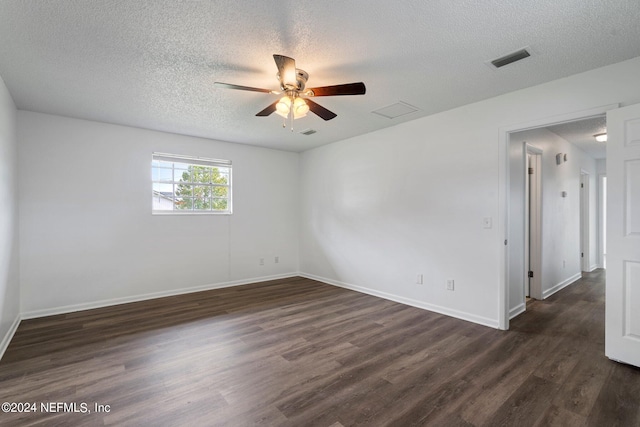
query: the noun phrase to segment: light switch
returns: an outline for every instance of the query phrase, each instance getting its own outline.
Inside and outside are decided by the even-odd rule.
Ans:
[[[490,217],[485,217],[483,220],[483,227],[486,229],[491,229],[492,227],[492,218]]]

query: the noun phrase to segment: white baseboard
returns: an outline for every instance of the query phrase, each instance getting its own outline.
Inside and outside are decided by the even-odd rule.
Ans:
[[[550,296],[573,283],[578,280],[582,277],[582,273],[579,272],[549,289],[543,291],[543,300]]]
[[[499,321],[496,319],[492,319],[436,305],[431,304],[416,300],[360,286],[354,285],[339,281],[301,272],[299,276],[322,282],[327,284],[336,286],[367,294],[396,302],[407,305],[442,314],[452,317],[490,327],[497,329],[499,328]]]
[[[590,266],[589,271],[590,272],[592,272],[597,269],[601,267],[600,266],[599,264],[594,264]]]
[[[21,320],[21,316],[17,315],[8,331],[5,335],[0,342],[0,361],[3,356],[19,325]]]
[[[205,285],[201,286],[177,289],[138,295],[131,296],[65,306],[30,311],[22,313],[21,319],[30,319],[54,315],[63,314],[92,309],[122,304],[178,295],[198,292],[229,287],[238,286],[267,281],[299,276],[298,272],[289,273],[239,280]]]
[[[526,311],[526,302],[525,304],[524,302],[509,310],[509,318],[510,320]]]

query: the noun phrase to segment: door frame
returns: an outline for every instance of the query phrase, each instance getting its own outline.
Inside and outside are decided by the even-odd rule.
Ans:
[[[598,176],[598,207],[599,211],[598,224],[598,266],[601,268],[606,268],[606,195],[607,191],[606,186],[606,173],[600,173]]]
[[[530,296],[536,299],[542,299],[542,287],[541,283],[542,271],[542,160],[543,150],[529,144],[525,144],[525,159],[526,163],[525,174],[525,196],[524,200],[525,204],[524,238],[525,246],[524,252],[525,256],[524,280],[525,286],[525,296]],[[534,168],[533,181],[527,170],[530,166]],[[533,163],[532,166],[528,160],[530,155]],[[533,272],[533,277],[528,276],[529,271]]]
[[[590,217],[589,213],[590,195],[590,188],[589,184],[590,180],[590,174],[583,169],[581,169],[580,176],[580,183],[581,187],[579,192],[580,196],[580,244],[581,256],[580,263],[582,271],[587,272],[591,271],[591,265],[590,260],[591,256],[590,251]]]
[[[500,127],[499,132],[499,222],[502,234],[497,236],[500,248],[499,267],[501,272],[500,277],[498,302],[499,328],[505,330],[509,329],[509,245],[508,241],[509,235],[509,212],[510,200],[509,193],[510,189],[509,170],[509,148],[510,134],[527,130],[555,125],[563,123],[596,117],[604,115],[607,111],[619,108],[619,104],[615,103],[584,110],[570,112],[563,114],[538,119],[527,122]]]

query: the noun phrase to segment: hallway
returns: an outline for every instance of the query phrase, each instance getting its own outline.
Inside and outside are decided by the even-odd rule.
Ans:
[[[513,406],[540,405],[541,409],[547,406],[545,419],[540,425],[599,425],[640,426],[640,369],[611,361],[604,356],[605,270],[599,269],[589,273],[583,273],[583,279],[542,301],[535,300],[527,305],[527,312],[512,320],[509,331],[535,335],[530,342],[545,349],[547,357],[532,373],[534,378],[543,380],[546,387],[536,391],[525,388],[512,396]],[[531,400],[531,392],[541,395]],[[520,394],[522,402],[517,401]]]

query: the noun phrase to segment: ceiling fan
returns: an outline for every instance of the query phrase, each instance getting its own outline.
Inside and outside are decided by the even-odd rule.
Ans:
[[[278,95],[285,94],[282,98],[274,102],[255,115],[258,116],[268,116],[275,112],[285,118],[295,119],[306,116],[309,110],[326,121],[335,118],[336,114],[311,100],[310,97],[348,95],[363,95],[367,91],[364,83],[360,82],[305,89],[309,74],[303,70],[296,68],[294,59],[283,55],[273,54],[278,69],[277,78],[280,83],[280,91],[251,87],[219,82],[214,83],[215,87],[230,89],[259,92]]]

